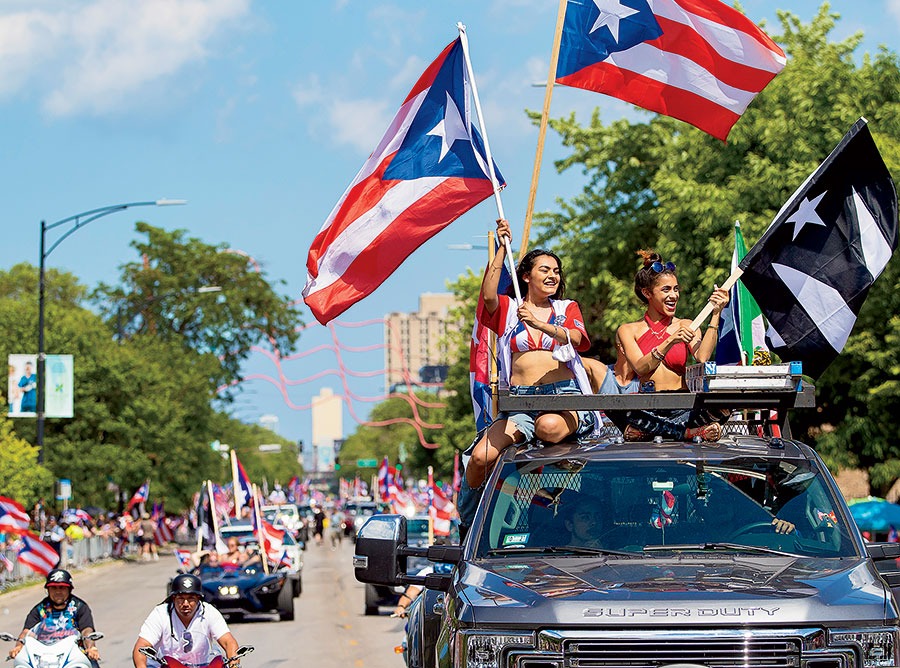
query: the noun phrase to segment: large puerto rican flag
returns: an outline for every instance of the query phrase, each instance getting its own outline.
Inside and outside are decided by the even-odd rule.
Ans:
[[[785,54],[777,44],[742,13],[718,0],[569,0],[565,16],[556,75],[557,83],[607,94],[652,111],[685,121],[724,141],[731,128],[753,99],[786,64]]]
[[[303,293],[304,301],[320,323],[325,324],[374,291],[413,251],[472,207],[492,195],[493,189],[481,137],[471,122],[469,110],[469,81],[461,42],[459,38],[446,47],[415,84],[378,145],[332,211],[312,243],[307,260],[307,281]],[[496,170],[497,182],[504,183]]]

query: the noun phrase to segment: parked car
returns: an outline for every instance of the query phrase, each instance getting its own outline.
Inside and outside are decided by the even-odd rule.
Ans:
[[[300,596],[302,590],[303,549],[293,536],[286,530],[283,539],[283,547],[291,563],[277,566],[286,571],[290,582],[293,597]],[[258,547],[258,540],[250,524],[242,521],[229,526],[225,526],[220,529],[223,540],[227,540],[231,536],[237,536],[243,547],[251,545]],[[276,528],[282,528],[275,524]]]

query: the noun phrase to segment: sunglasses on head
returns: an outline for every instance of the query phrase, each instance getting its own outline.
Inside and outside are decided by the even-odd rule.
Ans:
[[[663,263],[658,261],[654,261],[649,267],[656,273],[661,273],[664,271],[670,271],[674,272],[676,268],[675,263],[671,262],[667,262]]]

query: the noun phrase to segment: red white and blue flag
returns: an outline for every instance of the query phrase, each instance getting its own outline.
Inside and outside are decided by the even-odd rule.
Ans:
[[[471,122],[469,111],[469,84],[461,40],[457,39],[446,47],[415,84],[378,145],[332,211],[312,243],[307,260],[307,281],[303,293],[304,301],[319,322],[325,324],[371,293],[415,250],[464,213],[494,193],[481,137]],[[495,166],[497,182],[505,183]]]
[[[236,474],[235,478],[234,497],[234,515],[239,517],[244,506],[250,506],[250,501],[253,497],[252,489],[252,485],[245,470],[235,455],[235,461],[236,465],[235,470]]]
[[[29,516],[22,505],[16,501],[8,497],[0,496],[0,530],[18,533],[28,530],[30,522]]]
[[[56,566],[59,561],[59,556],[54,548],[48,543],[43,541],[36,535],[32,532],[26,531],[21,534],[22,546],[18,553],[17,560],[26,565],[39,574],[45,576]]]
[[[432,521],[433,532],[435,536],[449,536],[451,528],[451,520],[456,512],[455,506],[448,498],[440,487],[435,484],[431,468],[429,466],[428,475],[428,486],[429,506],[428,511]]]
[[[786,64],[785,54],[777,44],[742,13],[718,0],[568,0],[556,74],[557,83],[604,93],[658,113],[683,120],[724,141],[732,127],[753,99]]]
[[[147,481],[139,487],[131,498],[127,506],[126,512],[130,512],[132,508],[137,505],[143,504],[149,499],[149,481]]]
[[[193,566],[191,554],[188,550],[175,549],[174,553],[179,563],[179,567],[182,572],[188,572]]]

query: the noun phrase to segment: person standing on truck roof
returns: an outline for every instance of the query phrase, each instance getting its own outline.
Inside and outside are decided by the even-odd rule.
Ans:
[[[541,249],[532,250],[523,257],[515,273],[523,300],[518,306],[514,297],[498,294],[499,281],[506,256],[506,244],[502,244],[484,272],[478,319],[499,336],[498,346],[501,372],[508,377],[510,395],[577,394],[582,392],[576,380],[576,369],[580,369],[588,393],[591,388],[576,351],[586,351],[590,344],[579,305],[574,301],[565,299],[565,281],[561,260],[552,252]],[[474,446],[466,470],[467,483],[473,489],[480,487],[502,451],[508,446],[537,438],[548,443],[559,443],[573,435],[586,435],[594,429],[595,415],[587,411],[537,412],[500,413]],[[500,218],[497,222],[498,240],[511,239],[509,222]],[[570,353],[568,361],[564,361],[563,348]]]
[[[674,317],[680,294],[675,263],[667,262],[655,251],[641,249],[638,253],[644,264],[635,274],[634,292],[647,308],[642,320],[623,324],[617,331],[617,339],[622,343],[628,362],[638,376],[643,387],[652,381],[653,391],[686,391],[685,370],[691,355],[700,363],[711,359],[716,346],[721,311],[729,301],[728,291],[715,286],[709,300],[714,306],[709,326],[703,334],[690,328],[691,321]],[[626,440],[648,440],[657,435],[678,439],[691,439],[698,436],[706,441],[717,441],[722,435],[721,423],[730,415],[730,411],[711,412],[703,410],[632,410],[625,413],[623,434]],[[610,419],[619,423],[621,415],[611,414]]]

